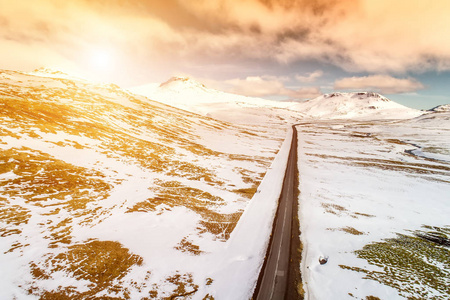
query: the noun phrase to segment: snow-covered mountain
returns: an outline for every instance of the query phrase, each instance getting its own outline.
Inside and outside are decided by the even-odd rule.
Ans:
[[[285,135],[283,130],[268,131],[241,127],[177,109],[128,92],[114,85],[100,85],[69,79],[61,74],[41,71],[32,74],[10,71],[0,71],[0,250],[0,299],[34,299],[38,298],[67,299],[115,299],[170,298],[188,293],[202,299],[223,284],[214,274],[227,275],[219,268],[229,266],[228,259],[240,253],[223,251],[243,211],[256,191]],[[252,285],[241,288],[251,291]]]
[[[305,102],[285,102],[235,95],[208,88],[204,85],[188,77],[174,77],[161,85],[151,84],[131,89],[133,92],[144,95],[152,99],[183,109],[216,118],[225,121],[250,124],[250,123],[261,124],[265,122],[279,124],[280,119],[292,122],[301,118],[338,119],[406,119],[416,117],[423,113],[419,111],[399,104],[377,93],[366,92],[326,94]]]
[[[41,67],[43,68],[36,69],[33,71],[26,74],[33,75],[43,77],[57,78],[73,80],[82,81],[84,81],[84,79],[76,76],[70,75],[62,71],[50,68],[45,67]]]
[[[444,105],[440,105],[433,108],[428,111],[437,112],[450,112],[450,104],[442,104]]]
[[[209,88],[193,79],[188,77],[174,77],[159,85],[157,84],[150,84],[130,89],[134,93],[142,95],[154,100],[185,110],[208,116],[224,121],[245,124],[277,124],[281,126],[295,123],[295,119],[302,117],[301,113],[288,110],[288,107],[294,104],[291,102],[283,102],[245,96],[228,93]]]
[[[323,95],[311,100],[300,103],[290,107],[293,110],[299,111],[312,118],[329,119],[406,119],[416,117],[423,113],[418,110],[412,109],[399,104],[377,93],[365,92],[358,92],[354,93],[333,93]]]

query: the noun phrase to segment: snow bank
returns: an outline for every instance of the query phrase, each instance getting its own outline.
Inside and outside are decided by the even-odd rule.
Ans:
[[[250,299],[256,284],[260,270],[263,264],[272,229],[273,222],[278,205],[278,201],[281,191],[283,182],[292,140],[292,128],[287,132],[287,136],[271,166],[267,172],[257,191],[241,217],[224,250],[223,259],[213,275],[215,286],[215,295],[216,299]]]

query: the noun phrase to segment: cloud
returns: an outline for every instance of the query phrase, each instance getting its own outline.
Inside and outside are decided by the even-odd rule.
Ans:
[[[273,95],[279,95],[283,93],[285,89],[284,85],[281,81],[274,78],[265,79],[259,76],[250,76],[243,79],[236,78],[225,81],[225,83],[231,86],[231,91],[237,94],[256,97],[261,97]]]
[[[295,77],[297,81],[304,83],[314,82],[315,81],[323,75],[323,71],[320,70],[316,70],[316,71],[309,73],[305,76],[297,75]]]
[[[89,67],[80,57],[92,47],[111,47],[124,55],[117,58],[117,64],[128,70],[120,73],[125,79],[129,74],[144,73],[143,68],[150,70],[146,74],[159,72],[166,73],[166,69],[181,69],[190,63],[212,69],[219,64],[230,63],[246,69],[251,62],[266,70],[275,65],[281,68],[292,63],[316,61],[336,66],[346,71],[392,74],[433,70],[441,71],[450,70],[450,39],[442,38],[450,35],[450,2],[446,0],[425,1],[421,0],[372,1],[368,0],[199,0],[184,1],[170,0],[165,1],[81,0],[64,1],[50,0],[16,1],[0,0],[0,39],[14,45],[10,50],[20,48],[21,55],[28,56],[23,60],[39,62],[49,60],[34,56],[33,48],[48,48],[48,53],[54,53],[90,72]],[[299,82],[313,82],[317,73],[298,77]],[[0,67],[8,62],[0,57]]]
[[[224,82],[229,86],[229,91],[238,94],[255,97],[284,96],[290,99],[308,99],[316,97],[322,94],[319,87],[306,87],[298,89],[293,89],[287,88],[283,82],[287,79],[283,77],[267,76],[251,76],[244,79],[231,79]]]
[[[396,78],[386,75],[370,75],[372,76],[354,77],[349,77],[340,79],[335,81],[334,85],[334,89],[355,90],[366,90],[379,92],[385,94],[393,94],[414,92],[421,89],[425,89],[424,85],[415,79],[411,78],[404,79]]]
[[[291,99],[297,100],[312,99],[322,95],[323,94],[319,87],[304,87],[296,90],[289,90],[289,94],[288,92],[287,95]]]

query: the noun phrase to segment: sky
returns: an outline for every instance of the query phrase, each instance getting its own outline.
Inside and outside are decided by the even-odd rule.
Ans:
[[[290,99],[301,100],[313,98],[324,93],[354,91],[371,91],[378,92],[406,106],[423,109],[450,102],[450,1],[445,0],[254,0],[57,0],[0,0],[0,69],[30,71],[42,67],[49,67],[92,80],[115,83],[124,88],[138,86],[153,82],[164,82],[172,76],[191,76],[209,87],[235,93],[280,100]]]

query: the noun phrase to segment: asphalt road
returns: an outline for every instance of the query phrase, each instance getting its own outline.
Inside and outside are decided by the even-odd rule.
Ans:
[[[277,300],[289,298],[287,294],[289,278],[291,238],[293,209],[295,198],[295,179],[297,171],[297,131],[293,125],[293,137],[284,180],[271,238],[265,261],[260,274],[257,286],[255,290],[254,299],[259,300],[265,300],[272,299]]]

